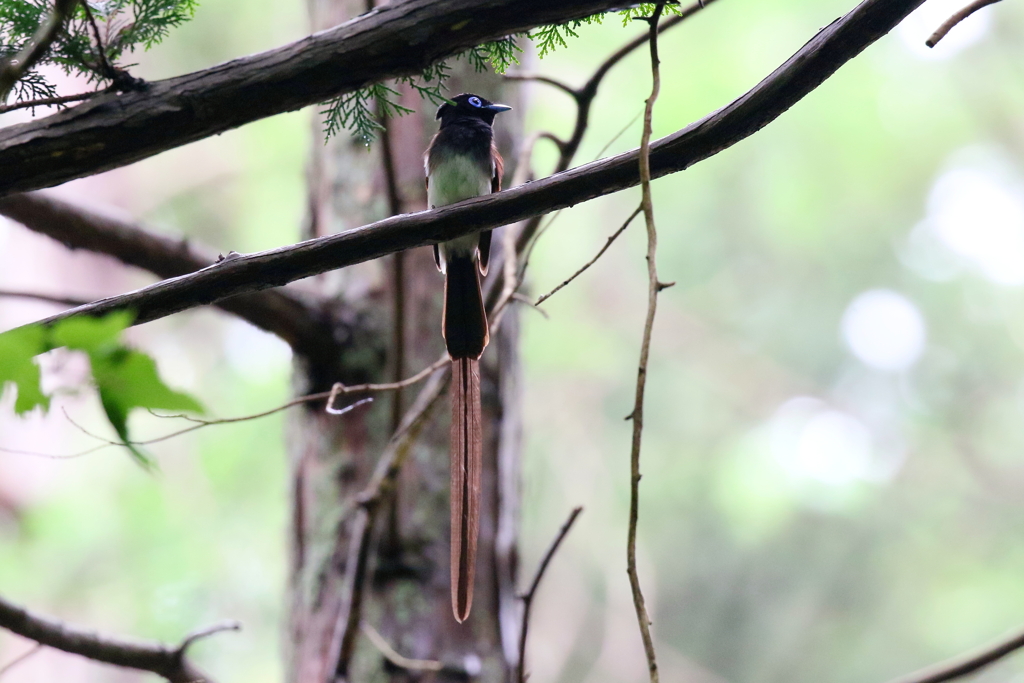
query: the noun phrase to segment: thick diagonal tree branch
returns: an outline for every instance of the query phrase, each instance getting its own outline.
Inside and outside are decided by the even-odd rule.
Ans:
[[[45,320],[49,323],[72,315],[98,315],[121,309],[135,310],[137,322],[144,322],[243,293],[287,284],[292,281],[375,258],[400,250],[440,242],[594,199],[639,184],[638,151],[634,151],[595,162],[509,190],[428,211],[388,218],[356,229],[265,252],[230,259],[193,274],[168,280],[127,294],[104,299]],[[843,65],[893,28],[924,0],[865,0],[848,14],[823,29],[786,62],[746,94],[724,108],[651,145],[650,162],[653,179],[685,169],[716,154],[760,130],[817,87]]]
[[[103,215],[41,193],[15,195],[0,199],[0,213],[20,223],[29,229],[52,238],[72,249],[82,249],[111,256],[126,264],[146,270],[162,278],[169,278],[197,271],[217,261],[217,255],[186,241],[168,237],[108,215]],[[327,316],[315,302],[290,292],[277,290],[251,294],[246,294],[219,302],[219,307],[285,340],[298,353],[313,359],[337,353],[337,346]]]
[[[187,648],[197,640],[222,630],[238,630],[239,626],[236,622],[226,623],[198,631],[186,637],[179,646],[170,646],[159,643],[113,638],[74,627],[53,619],[36,614],[0,598],[0,627],[46,646],[82,656],[98,662],[156,673],[172,683],[210,683],[211,679],[192,664],[186,657]]]
[[[143,91],[99,95],[86,103],[34,122],[12,126],[0,132],[0,195],[46,187],[116,167],[270,116],[308,106],[387,78],[418,74],[435,61],[482,43],[549,23],[560,23],[621,5],[614,0],[410,0],[386,5],[339,26],[276,49],[175,78],[149,83]]]

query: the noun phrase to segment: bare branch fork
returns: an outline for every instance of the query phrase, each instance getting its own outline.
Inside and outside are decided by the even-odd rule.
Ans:
[[[72,315],[96,315],[127,308],[136,312],[138,322],[145,322],[242,293],[282,285],[298,279],[372,259],[402,249],[436,243],[484,229],[493,228],[600,197],[639,184],[638,151],[595,162],[503,192],[428,211],[393,217],[339,234],[314,239],[291,246],[227,260],[193,274],[175,278],[123,295],[101,300],[45,320],[49,322]],[[651,144],[650,157],[652,179],[680,171],[729,147],[761,129],[817,87],[843,65],[894,27],[924,0],[865,0],[848,14],[827,26],[773,73],[739,99],[682,130]]]
[[[598,68],[582,87],[574,88],[560,81],[542,75],[520,74],[508,74],[504,77],[509,80],[541,82],[561,90],[572,97],[577,107],[577,116],[572,133],[566,141],[548,132],[542,136],[550,140],[559,148],[560,157],[555,169],[556,173],[567,169],[578,150],[589,123],[589,113],[602,81],[612,68],[630,54],[649,40],[649,33],[644,33],[628,43],[608,57]],[[659,32],[667,30],[681,23],[716,0],[701,0],[681,11],[660,25]]]
[[[238,622],[223,622],[191,633],[177,646],[116,638],[77,628],[56,620],[36,614],[0,598],[0,627],[43,645],[112,665],[157,673],[171,683],[212,683],[212,679],[195,667],[186,656],[188,648],[198,640],[226,630],[238,630],[242,627]]]
[[[523,607],[519,641],[519,650],[518,683],[525,683],[526,677],[525,655],[530,613],[532,605],[541,581],[551,561],[579,515],[584,509],[579,506],[572,510],[568,518],[564,523],[543,557],[536,572],[528,590],[521,596]]]

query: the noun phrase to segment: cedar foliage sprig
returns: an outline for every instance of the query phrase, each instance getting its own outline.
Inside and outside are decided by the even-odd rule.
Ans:
[[[118,64],[119,60],[137,49],[149,49],[166,37],[170,30],[191,19],[194,15],[198,0],[82,0],[46,54],[15,85],[12,91],[15,103],[56,96],[56,89],[37,69],[43,65],[56,65],[68,74],[82,75],[96,83],[111,81],[119,70],[122,74],[125,65]],[[0,61],[13,56],[30,43],[36,31],[47,19],[53,8],[52,0],[0,0]],[[96,31],[89,23],[89,13],[95,23]],[[114,73],[104,67],[105,63],[114,68]],[[103,48],[96,41],[97,32]]]
[[[326,102],[323,110],[325,135],[328,139],[345,129],[368,146],[382,127],[380,119],[412,113],[411,109],[399,105],[391,98],[399,95],[394,88],[375,84]],[[542,26],[525,33],[478,45],[456,56],[455,59],[466,58],[478,73],[491,69],[501,75],[514,64],[519,64],[518,55],[523,50],[517,43],[518,37],[525,37],[535,44],[539,58],[543,58],[560,48],[568,47],[567,39],[579,37],[578,30],[585,25],[601,24],[607,13],[600,13],[559,24]],[[445,60],[431,66],[418,78],[407,77],[396,80],[395,84],[407,84],[424,99],[436,105],[447,101],[445,94],[449,68]],[[629,25],[633,19],[652,15],[657,3],[649,2],[618,11],[624,26]],[[681,9],[679,4],[667,4],[665,12],[679,14]]]
[[[381,119],[407,115],[415,111],[397,103],[399,93],[395,88],[377,83],[343,95],[326,102],[321,114],[324,118],[323,130],[327,139],[347,129],[353,137],[369,146],[382,128]],[[513,35],[499,40],[482,44],[456,56],[455,59],[466,58],[478,73],[492,68],[499,75],[518,62],[517,54],[522,51]],[[428,67],[417,77],[404,77],[394,81],[395,85],[406,84],[422,98],[435,106],[449,101],[445,94],[447,90],[446,82],[450,76],[450,67],[447,61],[440,61]]]

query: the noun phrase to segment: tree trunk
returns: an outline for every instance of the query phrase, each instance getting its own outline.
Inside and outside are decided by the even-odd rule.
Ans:
[[[404,408],[411,404],[420,384],[401,393],[375,394],[373,403],[338,418],[318,410],[303,411],[291,422],[289,435],[292,470],[291,566],[287,672],[291,682],[449,680],[505,681],[515,666],[519,614],[514,593],[518,520],[519,417],[517,319],[507,314],[482,360],[485,438],[482,515],[474,607],[470,620],[460,626],[452,616],[449,590],[448,423],[447,399],[440,401],[403,467],[394,496],[383,505],[371,535],[370,554],[362,582],[361,623],[353,649],[342,656],[340,638],[352,603],[350,551],[358,494],[364,487]],[[345,350],[335,370],[297,360],[295,383],[297,392],[322,391],[338,380],[346,383],[383,382],[415,373],[441,356],[441,280],[428,247],[320,276],[315,286],[344,305],[346,318],[336,327]],[[349,229],[393,213],[420,210],[425,206],[422,155],[436,126],[433,106],[406,92],[402,102],[418,113],[388,123],[388,132],[368,149],[343,133],[323,145],[320,119],[315,121],[309,176],[308,237]],[[492,74],[474,74],[464,59],[453,63],[452,94],[468,89],[500,102],[508,99],[503,82]],[[313,30],[331,27],[367,9],[364,3],[351,0],[309,0]],[[397,654],[409,659],[439,662],[444,667],[404,665],[364,634],[374,629]],[[520,117],[503,119],[498,142],[506,158],[514,161],[511,130]],[[389,184],[386,164],[389,148],[395,182]]]

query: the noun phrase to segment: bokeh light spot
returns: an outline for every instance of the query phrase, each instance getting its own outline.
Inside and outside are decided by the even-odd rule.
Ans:
[[[842,335],[848,347],[857,358],[870,367],[880,370],[894,372],[906,370],[918,360],[924,349],[926,338],[926,327],[924,319],[917,306],[904,296],[894,291],[878,289],[865,292],[857,296],[846,309],[841,322]]]
[[[938,178],[930,194],[928,204],[928,222],[937,237],[946,247],[974,266],[988,279],[998,284],[1014,286],[1024,284],[1024,192],[990,172],[971,168],[959,168],[947,172]]]
[[[774,458],[790,476],[797,480],[808,480],[832,486],[843,486],[875,479],[871,433],[861,420],[845,412],[831,408],[824,402],[811,397],[802,396],[791,399],[780,407],[771,421],[771,451]]]

